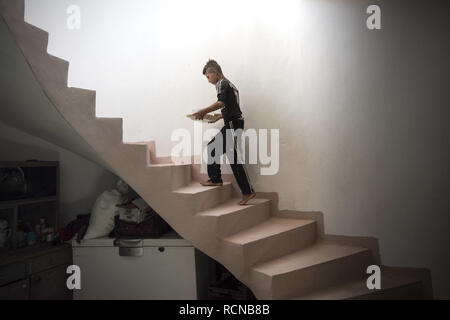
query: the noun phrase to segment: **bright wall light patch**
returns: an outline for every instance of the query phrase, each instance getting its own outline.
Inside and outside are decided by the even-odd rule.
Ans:
[[[254,27],[262,27],[267,32],[276,33],[280,36],[286,35],[297,30],[292,30],[299,19],[300,1],[296,0],[281,0],[277,1],[261,0],[230,0],[226,2],[215,0],[160,0],[156,6],[158,11],[155,17],[154,26],[157,31],[157,37],[168,47],[177,47],[181,44],[192,45],[200,44],[210,38],[232,32],[249,30]]]

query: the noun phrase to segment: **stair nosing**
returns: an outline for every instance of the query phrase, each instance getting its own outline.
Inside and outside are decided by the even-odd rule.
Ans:
[[[217,218],[225,216],[229,214],[231,214],[251,208],[255,206],[262,205],[267,203],[270,202],[270,199],[258,198],[256,198],[250,201],[256,200],[259,200],[258,203],[249,203],[248,205],[240,206],[236,210],[217,215],[209,214],[207,213],[216,209],[221,209],[219,208],[224,207],[236,202],[236,203],[240,200],[242,199],[238,198],[231,198],[231,199],[224,202],[214,207],[206,209],[196,213],[196,215],[201,216],[217,217]]]
[[[195,195],[200,194],[203,192],[231,186],[231,182],[224,182],[222,186],[202,186],[202,188],[199,188],[200,190],[190,193],[192,192],[183,192],[182,189],[188,188],[195,184],[201,185],[200,184],[200,183],[196,181],[192,182],[189,185],[178,188],[172,191],[173,193],[191,195]]]
[[[151,163],[147,165],[149,166],[147,167],[159,167],[163,168],[164,167],[177,167],[190,166],[190,164],[186,164],[172,163]]]

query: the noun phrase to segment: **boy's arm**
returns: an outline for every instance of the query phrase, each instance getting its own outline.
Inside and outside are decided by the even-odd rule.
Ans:
[[[218,101],[216,102],[210,106],[202,110],[206,111],[205,112],[205,114],[222,108],[226,106],[225,105],[222,101]]]
[[[223,118],[221,114],[219,113],[214,113],[214,119],[213,119],[207,122],[211,123],[214,123]]]
[[[211,112],[222,108],[226,106],[225,105],[222,101],[218,101],[206,108],[200,110],[193,114],[195,117],[195,119],[203,119],[203,118],[206,114]]]

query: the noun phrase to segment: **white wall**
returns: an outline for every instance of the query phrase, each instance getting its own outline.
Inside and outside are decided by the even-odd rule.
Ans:
[[[379,237],[383,262],[392,265],[431,268],[437,297],[450,297],[450,282],[447,273],[450,266],[449,239],[449,119],[449,52],[444,1],[354,1],[350,0],[284,1],[199,1],[135,0],[131,2],[123,0],[28,0],[26,12],[26,20],[51,32],[49,52],[71,61],[69,80],[70,85],[97,89],[97,116],[124,116],[124,141],[156,140],[159,155],[169,155],[173,145],[170,141],[171,132],[180,127],[192,130],[194,124],[183,117],[193,109],[207,106],[215,101],[215,91],[200,72],[208,58],[214,58],[221,64],[225,74],[239,89],[247,128],[280,128],[280,172],[273,176],[259,176],[259,166],[249,166],[250,177],[257,191],[279,191],[280,207],[301,210],[318,210],[324,212],[326,233]],[[382,31],[369,31],[365,26],[367,5],[377,3],[382,8]],[[81,30],[67,30],[66,25],[66,9],[71,3],[81,7]]]
[[[98,165],[62,148],[38,138],[23,132],[0,121],[0,161],[25,161],[29,159],[36,159],[40,161],[60,161],[60,215],[59,222],[61,226],[65,226],[69,222],[76,218],[78,214],[89,214],[96,199],[104,190],[114,188],[118,178]]]

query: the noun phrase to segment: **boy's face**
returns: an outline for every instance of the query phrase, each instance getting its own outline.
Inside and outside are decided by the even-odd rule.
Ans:
[[[220,79],[220,77],[218,73],[213,69],[207,69],[205,75],[208,80],[208,82],[215,85]]]

